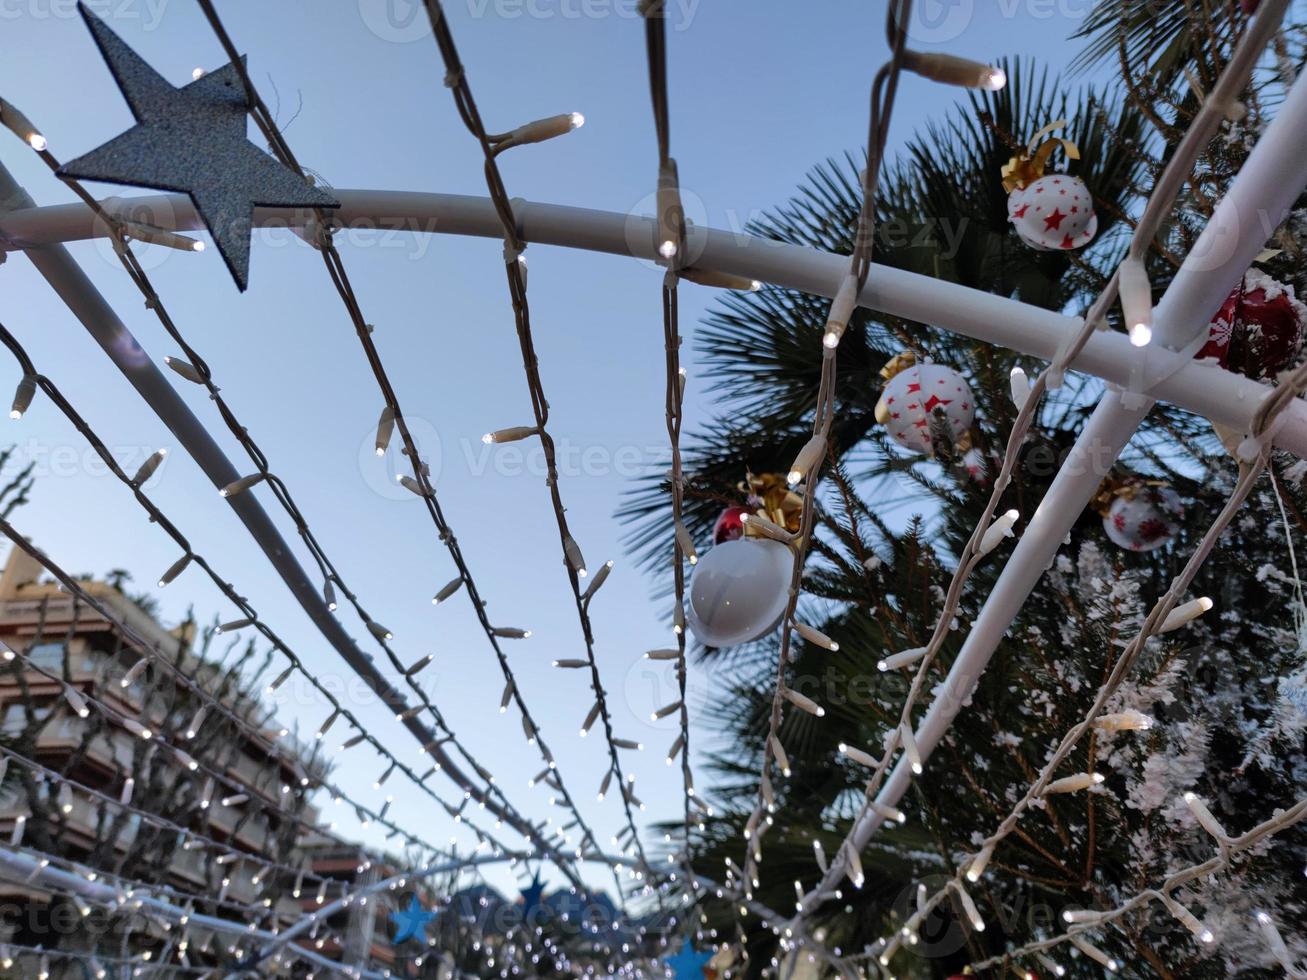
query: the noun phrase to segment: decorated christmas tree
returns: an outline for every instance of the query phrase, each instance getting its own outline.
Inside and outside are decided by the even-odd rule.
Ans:
[[[1234,838],[1300,801],[1307,785],[1307,621],[1297,563],[1307,527],[1307,466],[1277,452],[1194,581],[1188,621],[1130,651],[1129,643],[1225,504],[1239,475],[1232,437],[1196,416],[1159,402],[1075,525],[919,777],[857,859],[861,869],[808,905],[807,928],[868,975],[946,976],[996,956],[992,976],[1100,976],[1108,960],[1125,977],[1281,976],[1261,913],[1284,929],[1289,957],[1307,963],[1307,837],[1299,824],[1068,942],[1007,960],[1006,952],[1088,923],[1213,856],[1217,830]],[[711,818],[690,848],[695,867],[737,884],[760,905],[788,915],[817,884],[865,807],[864,787],[899,718],[963,550],[982,517],[1027,383],[1045,364],[926,324],[858,309],[840,341],[833,413],[805,566],[785,685],[821,706],[823,715],[787,707],[774,744],[769,739],[779,642],[774,630],[790,581],[757,558],[730,558],[740,591],[711,595],[690,581],[690,626],[714,683],[702,697],[722,720]],[[1078,68],[1118,71],[1107,88],[1031,63],[1006,63],[1007,87],[969,96],[947,117],[914,134],[884,162],[876,212],[875,262],[1081,316],[1120,266],[1140,210],[1249,22],[1236,5],[1102,3],[1083,25]],[[798,532],[803,449],[811,441],[830,300],[772,286],[724,298],[694,337],[720,398],[716,419],[685,439],[685,520],[704,568],[712,551]],[[1231,293],[1194,356],[1269,383],[1303,358],[1305,210],[1266,228],[1266,251]],[[1232,103],[1144,262],[1155,296],[1161,295],[1303,64],[1303,26],[1286,23],[1237,104]],[[753,234],[849,255],[862,201],[861,158],[850,154],[818,164],[792,199],[753,223]],[[1040,404],[996,513],[1033,514],[1105,386],[1073,371]],[[747,977],[828,969],[729,896],[707,901],[704,940],[745,946],[748,958],[724,950],[715,967]],[[918,696],[914,722],[929,708],[1012,545],[1001,541],[972,572]],[[668,486],[645,485],[625,508],[633,545],[666,590]],[[1065,760],[994,848],[984,847],[1110,679],[1112,694]],[[933,896],[970,862],[976,872],[913,923],[919,895]],[[746,871],[762,823],[765,859]],[[1114,303],[1104,328],[1126,330]],[[901,948],[883,965],[887,939]]]

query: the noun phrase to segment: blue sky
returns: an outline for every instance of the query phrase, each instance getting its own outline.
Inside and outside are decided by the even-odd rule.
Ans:
[[[403,660],[436,654],[424,685],[518,807],[537,818],[551,813],[545,790],[525,786],[540,765],[513,716],[498,714],[501,673],[465,599],[432,608],[429,597],[454,571],[418,500],[393,486],[395,459],[375,460],[370,447],[381,400],[344,311],[316,254],[286,235],[258,235],[248,293],[238,295],[214,249],[193,256],[147,247],[143,259],[180,328],[209,362],[226,397],[259,442],[366,608],[393,630]],[[507,647],[564,777],[603,841],[621,826],[618,799],[593,802],[607,760],[601,742],[575,735],[591,703],[584,673],[551,669],[551,660],[584,655],[541,470],[522,445],[488,451],[481,433],[531,418],[497,242],[432,236],[346,234],[340,248],[415,435],[435,465],[438,492],[495,621],[535,633]],[[625,756],[651,821],[679,813],[680,775],[661,760],[675,733],[673,720],[650,724],[650,709],[670,699],[670,672],[648,670],[641,652],[669,641],[645,580],[622,552],[614,511],[632,480],[658,464],[664,442],[659,273],[633,260],[534,246],[528,250],[533,324],[572,527],[592,567],[611,557],[618,567],[592,608],[600,663],[620,735],[645,742],[645,753]],[[816,2],[668,0],[671,139],[692,219],[738,229],[755,213],[784,201],[815,162],[862,146],[869,80],[885,55],[882,3]],[[223,4],[224,20],[299,159],[336,187],[484,193],[479,149],[457,119],[423,16],[405,0],[244,2]],[[457,0],[446,7],[483,119],[499,132],[541,116],[581,110],[587,124],[569,137],[507,153],[501,167],[512,196],[615,211],[648,210],[657,165],[640,24],[632,0]],[[38,485],[14,522],[67,569],[99,573],[123,566],[146,588],[178,556],[52,405],[39,396],[31,411],[0,434],[37,465]],[[81,154],[130,127],[130,114],[70,0],[0,0],[0,93],[34,119],[61,160]],[[131,470],[171,437],[25,260],[13,255],[0,269],[0,318]],[[347,684],[348,671],[318,635],[196,465],[176,451],[152,483],[151,496],[321,677]],[[1056,70],[1070,60],[1089,0],[925,0],[912,27],[916,46],[976,57],[1038,56]],[[225,60],[198,7],[189,0],[114,0],[93,5],[132,47],[177,85]],[[104,244],[80,243],[72,251],[154,360],[178,353]],[[903,82],[891,132],[894,144],[948,108],[958,93],[909,76]],[[40,204],[63,203],[73,196],[6,133],[0,156]],[[392,817],[440,844],[458,828],[395,777]],[[188,606],[229,619],[232,609],[191,571],[161,594],[166,619],[176,621]],[[380,805],[375,758],[361,749],[339,758],[337,779],[361,799]],[[416,759],[417,745],[382,710],[363,702],[356,709],[398,753]],[[198,387],[177,385],[241,470],[249,467]],[[312,733],[325,714],[309,691],[290,691],[280,715]],[[681,290],[682,331],[691,334],[714,295],[691,284]],[[688,342],[688,428],[710,411]],[[730,681],[693,671],[691,718]],[[698,746],[713,744],[711,720],[693,721]],[[0,388],[18,382],[17,367],[0,357]],[[101,195],[139,193],[92,184]],[[366,631],[344,617],[366,650]]]

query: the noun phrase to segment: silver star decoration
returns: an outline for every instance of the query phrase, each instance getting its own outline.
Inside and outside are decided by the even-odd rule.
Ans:
[[[340,203],[246,139],[248,102],[236,67],[230,63],[179,89],[167,82],[80,2],[79,10],[134,115],[138,125],[92,151],[61,166],[59,175],[185,193],[190,197],[241,291],[247,288],[251,233],[254,207],[338,208]]]

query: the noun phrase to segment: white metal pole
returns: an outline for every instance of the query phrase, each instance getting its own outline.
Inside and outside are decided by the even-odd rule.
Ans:
[[[1079,330],[1080,319],[1028,305],[1005,297],[876,264],[859,299],[861,306],[937,326],[969,337],[1051,361],[1065,338]],[[696,268],[725,272],[830,298],[845,274],[847,259],[820,250],[714,229],[693,228],[688,250]],[[346,229],[395,229],[400,233],[438,233],[498,238],[503,229],[488,198],[399,191],[333,190],[343,205],[337,216]],[[518,201],[514,202],[525,237],[532,242],[654,260],[656,222],[648,218],[570,207]],[[1239,431],[1246,431],[1266,386],[1210,365],[1184,359],[1178,370],[1155,387],[1156,397]],[[84,204],[79,203],[0,212],[0,246],[19,248],[90,239],[107,233]],[[1095,333],[1071,367],[1118,385],[1128,384],[1139,354],[1122,333]],[[131,199],[133,213],[169,230],[188,231],[204,227],[185,195],[153,195]],[[1289,408],[1274,441],[1279,446],[1307,458],[1307,404],[1298,399]],[[259,209],[255,221],[263,227],[301,227],[307,215]],[[1156,346],[1149,354],[1150,368],[1161,368],[1172,355]]]
[[[1307,81],[1300,79],[1246,162],[1154,312],[1154,344],[1183,349],[1204,328],[1307,183]],[[1103,397],[1030,521],[973,625],[941,689],[914,734],[922,759],[928,757],[971,695],[997,645],[1115,460],[1154,403],[1145,398],[1141,404],[1125,405],[1121,391],[1111,390]],[[883,806],[897,803],[912,782],[911,768],[901,758],[876,799]],[[870,809],[852,837],[857,849],[864,848],[883,819]],[[1151,347],[1139,350],[1138,356],[1153,359],[1159,355]]]

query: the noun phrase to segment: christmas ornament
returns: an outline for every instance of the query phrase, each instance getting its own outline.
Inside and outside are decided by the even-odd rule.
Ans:
[[[670,969],[675,980],[705,980],[705,974],[704,969],[714,955],[710,952],[702,952],[695,950],[691,942],[687,940],[675,955],[664,959],[665,966]]]
[[[1079,159],[1079,152],[1073,142],[1047,134],[1066,125],[1065,119],[1046,126],[1038,132],[1024,151],[1010,159],[1002,169],[1003,185],[1008,194],[1008,216],[1022,242],[1038,250],[1067,250],[1082,247],[1092,240],[1097,231],[1097,219],[1090,192],[1082,179],[1063,174],[1045,174],[1049,157],[1061,145],[1069,161]]]
[[[532,883],[521,890],[524,920],[528,918],[534,909],[541,905],[545,886],[541,881],[538,869],[534,875]]]
[[[1136,552],[1152,551],[1170,541],[1178,531],[1184,509],[1177,491],[1159,481],[1146,481],[1136,478],[1117,480],[1109,478],[1094,499],[1092,506],[1102,514],[1105,533],[1118,546]]]
[[[758,639],[775,629],[784,614],[793,567],[793,559],[789,548],[782,543],[762,538],[745,537],[722,543],[701,556],[690,581],[687,620],[692,631],[699,641],[710,647],[728,647]]]
[[[992,476],[998,473],[1001,469],[1003,460],[997,453],[991,453],[988,459],[979,447],[972,446],[966,450],[961,459],[961,466],[973,481],[982,486],[988,485]]]
[[[416,895],[412,894],[407,909],[392,911],[389,916],[391,924],[396,927],[396,932],[391,944],[398,945],[413,939],[425,945],[427,941],[426,926],[436,917],[436,913],[423,910]]]
[[[950,368],[932,363],[914,364],[911,355],[899,355],[882,369],[881,374],[888,380],[876,409],[876,416],[896,442],[908,449],[933,454],[934,446],[932,436],[941,432],[956,444],[968,431],[974,418],[974,397],[965,379]]]
[[[1209,339],[1196,357],[1214,359],[1223,367],[1257,380],[1271,379],[1298,360],[1307,323],[1307,307],[1297,299],[1292,286],[1281,283],[1257,269],[1250,269],[1227,297],[1209,327]]]
[[[241,291],[247,287],[251,228],[254,207],[338,208],[339,203],[246,139],[248,102],[239,73],[230,63],[178,90],[157,73],[83,4],[78,7],[138,124],[100,147],[61,166],[59,176],[188,193]]]
[[[754,512],[792,533],[797,533],[800,527],[803,505],[803,499],[799,488],[790,486],[785,476],[778,473],[766,473],[758,475],[750,473],[740,488],[742,492],[746,492],[748,506]],[[745,530],[746,536],[754,533],[746,526]]]
[[[738,506],[731,506],[722,511],[714,525],[713,536],[713,545],[718,545],[728,541],[735,540],[743,536],[745,532],[745,527],[742,518],[750,513],[749,508]]]

